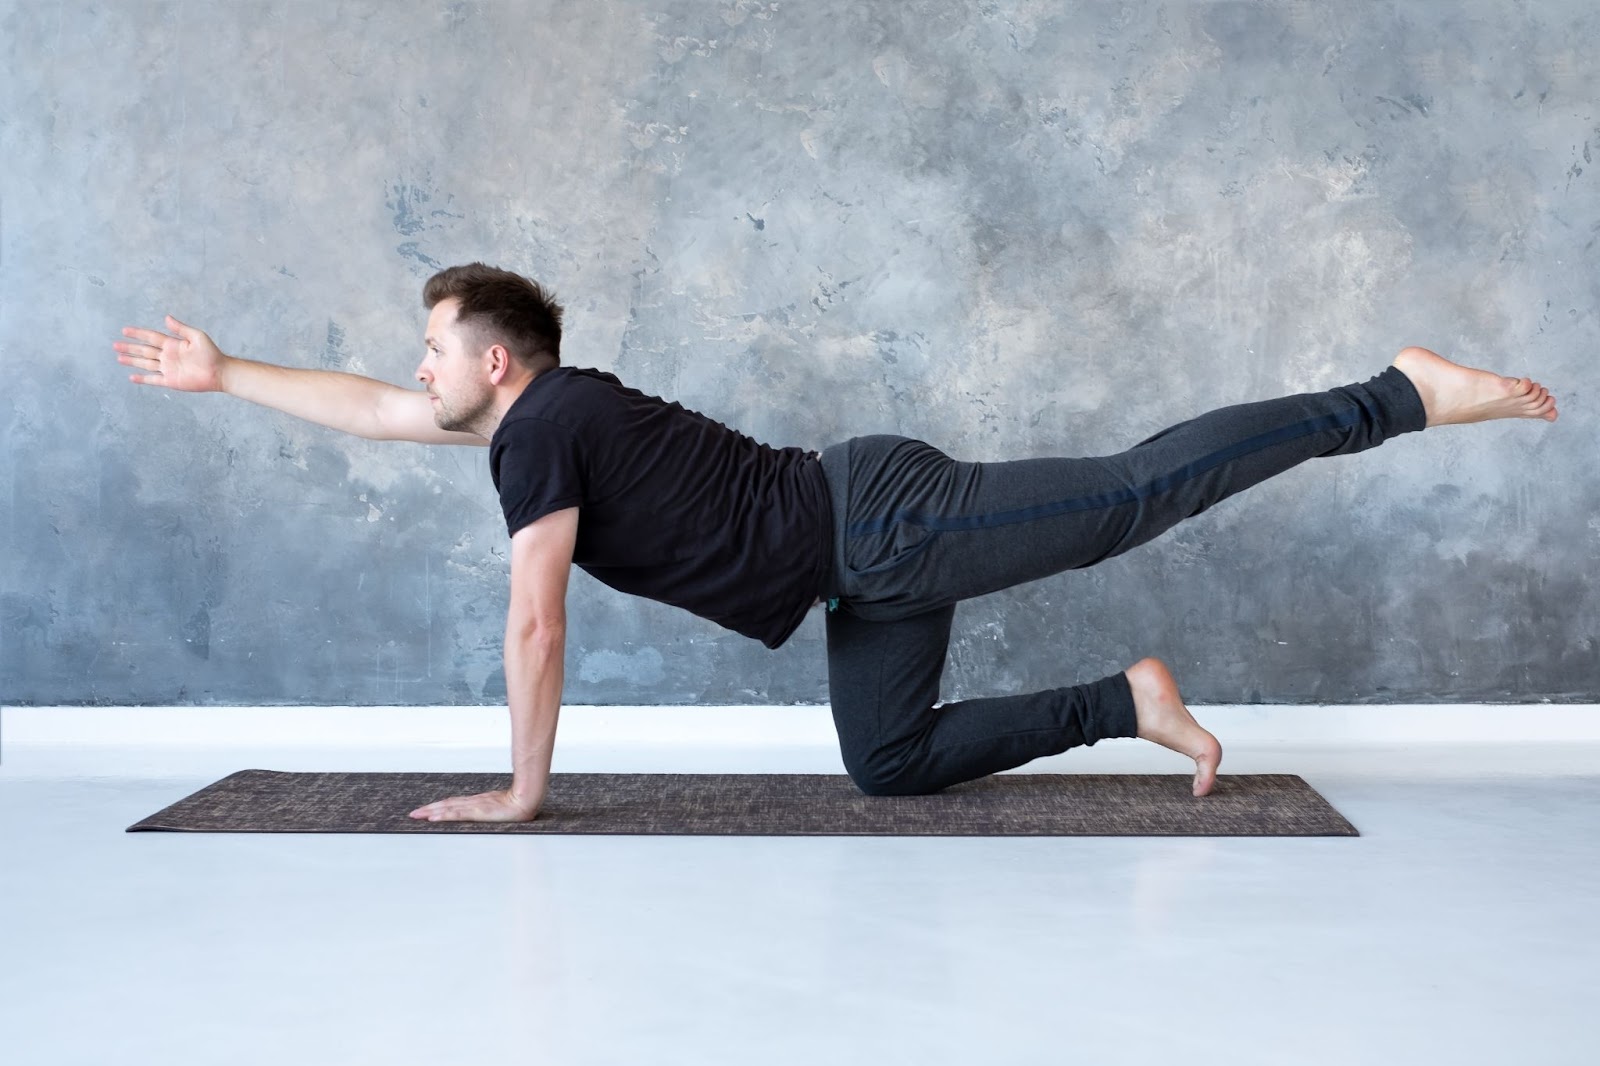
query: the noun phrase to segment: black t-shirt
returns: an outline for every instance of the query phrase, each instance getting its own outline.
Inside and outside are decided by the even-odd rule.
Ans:
[[[612,588],[683,608],[775,649],[789,638],[821,593],[832,558],[832,509],[819,458],[799,447],[772,448],[697,412],[623,385],[614,374],[596,369],[561,366],[535,376],[508,409],[490,441],[489,466],[511,534],[545,514],[576,505],[580,510],[573,563]]]

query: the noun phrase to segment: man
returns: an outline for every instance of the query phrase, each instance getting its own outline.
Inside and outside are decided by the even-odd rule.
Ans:
[[[1312,457],[1357,453],[1404,432],[1505,418],[1557,419],[1555,399],[1539,384],[1457,365],[1424,348],[1406,347],[1382,373],[1363,383],[1220,409],[1166,429],[1116,456],[960,462],[924,442],[890,434],[853,437],[818,452],[770,447],[694,411],[625,386],[609,372],[560,365],[561,308],[538,284],[508,271],[474,263],[440,270],[423,288],[429,314],[417,392],[346,373],[285,368],[223,355],[205,333],[167,316],[172,334],[128,327],[119,362],[154,372],[130,380],[187,391],[222,391],[366,438],[486,446],[511,541],[511,590],[505,642],[505,667],[513,740],[513,782],[507,790],[438,800],[410,813],[429,820],[524,821],[536,817],[547,787],[562,688],[568,575],[574,563],[617,590],[675,604],[776,649],[825,600],[831,706],[846,770],[867,794],[925,794],[1107,737],[1139,736],[1195,759],[1194,796],[1210,793],[1221,756],[1220,743],[1191,717],[1165,664],[1152,657],[1091,683],[1021,695],[975,699],[935,707],[955,602],[1122,554],[1224,498]]]

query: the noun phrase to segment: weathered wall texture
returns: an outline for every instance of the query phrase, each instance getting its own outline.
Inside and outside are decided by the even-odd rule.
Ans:
[[[424,279],[440,266],[482,258],[549,282],[568,307],[566,362],[599,367],[772,443],[818,447],[854,434],[898,431],[971,461],[1116,451],[1203,409],[1369,378],[1406,343],[1546,381],[1562,398],[1562,420],[1447,429],[1295,469],[1106,564],[961,604],[943,698],[1025,691],[1099,677],[1149,653],[1168,659],[1193,702],[1588,701],[1600,698],[1600,486],[1595,415],[1600,21],[1591,2],[1094,4],[921,2],[0,4],[0,343],[7,397],[0,409],[0,700],[41,703],[398,704],[500,702],[508,546],[483,450],[362,441],[223,395],[180,394],[130,383],[110,346],[124,324],[159,326],[165,312],[207,329],[231,354],[417,384]],[[568,703],[826,702],[821,610],[777,653],[668,606],[624,597],[575,571],[569,605]]]

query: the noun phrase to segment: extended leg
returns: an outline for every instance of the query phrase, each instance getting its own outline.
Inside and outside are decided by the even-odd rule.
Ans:
[[[846,599],[858,617],[880,621],[898,619],[1067,570],[1093,565],[1153,539],[1182,520],[1313,457],[1350,454],[1376,447],[1395,435],[1434,426],[1512,417],[1555,420],[1555,400],[1538,384],[1459,366],[1425,349],[1407,348],[1387,370],[1363,383],[1217,409],[1161,431],[1119,454],[1083,458],[1042,458],[995,462],[959,462],[925,442],[903,439],[872,468],[852,473],[866,483],[851,489],[853,507],[844,545]]]
[[[1422,430],[1425,414],[1419,394],[1400,370],[1392,368],[1367,383],[1221,408],[1168,428],[1117,454],[1083,458],[1052,457],[994,462],[958,462],[924,442],[907,442],[882,478],[888,490],[861,508],[847,529],[846,559],[852,566],[849,604],[858,617],[888,621],[1072,569],[1087,567],[1134,548],[1224,499],[1316,456],[1346,454],[1372,448],[1397,433]]]

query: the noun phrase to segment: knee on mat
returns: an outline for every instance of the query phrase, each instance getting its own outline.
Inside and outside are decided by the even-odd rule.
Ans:
[[[850,778],[860,791],[869,796],[898,796],[931,794],[940,790],[916,779],[914,775],[902,768],[883,763],[869,763],[847,767]]]

